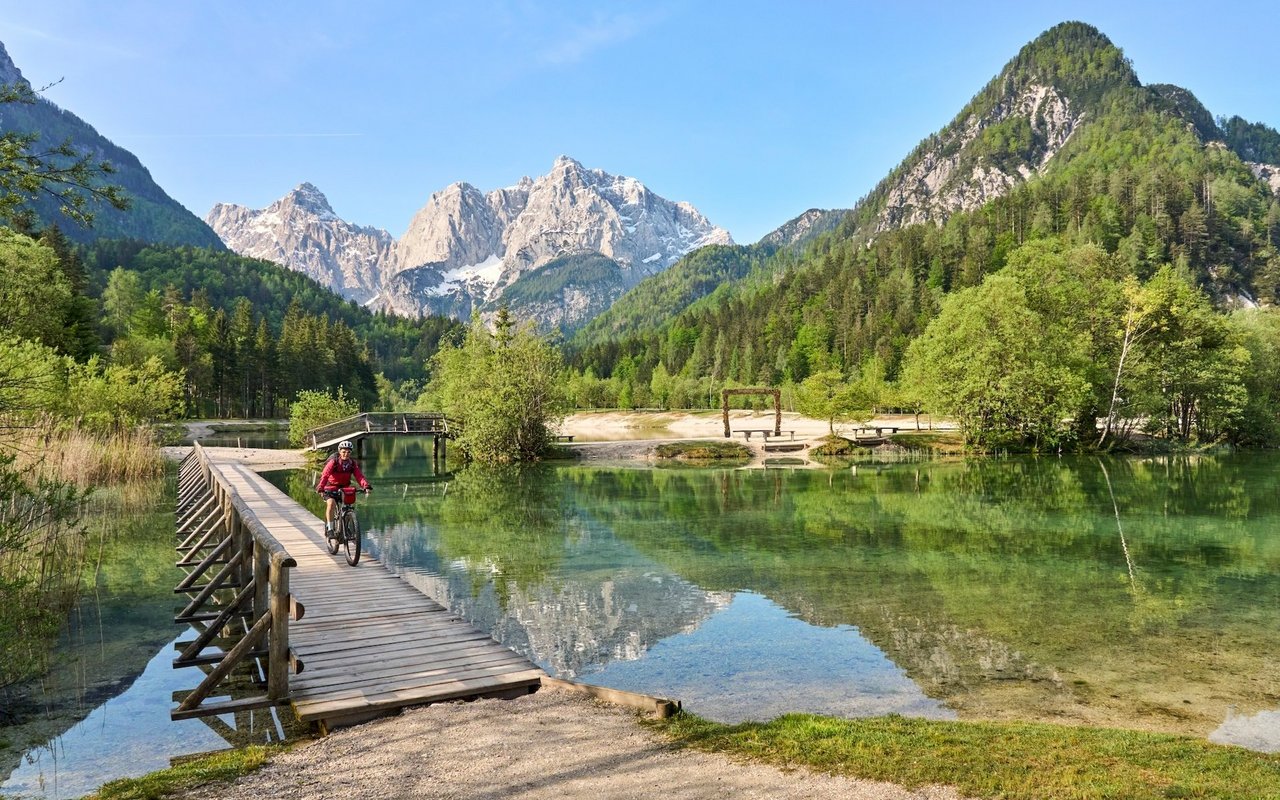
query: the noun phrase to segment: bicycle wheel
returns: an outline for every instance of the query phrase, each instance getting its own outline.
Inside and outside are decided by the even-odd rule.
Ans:
[[[357,565],[361,552],[361,534],[358,522],[354,513],[343,514],[344,543],[347,563],[351,566]]]
[[[341,536],[341,523],[340,519],[336,519],[332,522],[334,529],[326,532],[326,543],[329,553],[336,555],[339,549]]]

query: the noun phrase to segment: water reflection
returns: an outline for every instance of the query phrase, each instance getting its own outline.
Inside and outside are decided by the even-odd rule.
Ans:
[[[771,719],[784,713],[803,712],[852,717],[892,714],[939,719],[955,719],[955,713],[922,692],[918,685],[877,647],[851,626],[822,627],[807,625],[761,595],[741,591],[728,606],[696,628],[661,641],[647,654],[644,662],[629,660],[605,662],[584,677],[586,681],[616,688],[682,699],[686,709],[717,721],[734,723],[752,719]]]
[[[434,485],[423,481],[431,461],[402,452],[391,459],[372,452],[365,462],[381,484],[404,488],[374,495],[360,513],[381,556],[476,623],[559,673],[626,683],[626,688],[658,694],[674,671],[720,675],[727,656],[697,644],[699,631],[778,609],[793,626],[741,626],[732,641],[746,657],[728,662],[773,664],[780,706],[800,707],[812,690],[806,667],[785,661],[795,654],[816,673],[830,670],[851,636],[870,643],[930,700],[893,690],[903,714],[946,707],[963,718],[1035,719],[1209,734],[1234,704],[1245,715],[1276,707],[1275,652],[1280,652],[1280,546],[1276,455],[1150,459],[1028,459],[864,465],[857,470],[648,470],[577,466],[503,470],[467,468]],[[734,708],[732,697],[707,692],[705,714],[761,716],[773,710]],[[829,695],[826,713],[860,713],[855,707],[885,709],[879,699],[849,704]],[[685,691],[704,693],[694,680]]]
[[[274,741],[285,735],[272,711],[259,711],[254,719],[247,711],[239,721],[230,715],[207,721],[198,720],[170,721],[174,692],[190,689],[204,677],[199,668],[173,669],[173,648],[161,648],[127,690],[93,709],[84,719],[44,745],[27,751],[20,764],[0,787],[0,793],[13,797],[74,798],[96,790],[103,782],[120,777],[138,776],[168,767],[173,756],[226,748],[230,742],[243,745],[255,740]],[[238,721],[241,729],[229,740],[221,734],[235,728]]]

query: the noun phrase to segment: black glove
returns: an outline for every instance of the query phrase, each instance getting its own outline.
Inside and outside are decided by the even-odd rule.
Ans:
[[[364,488],[364,492],[367,494],[372,491],[372,485],[368,485]]]

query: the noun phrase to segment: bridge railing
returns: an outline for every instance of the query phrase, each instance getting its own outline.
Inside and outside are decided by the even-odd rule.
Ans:
[[[457,422],[440,413],[432,412],[367,412],[311,429],[305,435],[305,440],[314,450],[341,439],[372,433],[430,434],[451,437],[456,434],[459,427]]]
[[[174,621],[194,626],[198,634],[193,641],[181,643],[173,666],[213,666],[199,686],[184,696],[170,718],[178,719],[227,713],[278,704],[289,700],[289,670],[301,671],[301,663],[294,659],[289,647],[289,621],[301,618],[305,609],[290,596],[289,575],[296,562],[218,471],[211,468],[204,450],[197,442],[179,470],[177,533],[184,538],[177,548],[181,556],[177,566],[192,569],[174,590],[195,595]],[[205,705],[204,701],[236,667],[256,660],[265,668],[265,695]],[[221,652],[205,654],[205,649],[216,644]],[[215,573],[202,584],[198,581],[211,572]]]

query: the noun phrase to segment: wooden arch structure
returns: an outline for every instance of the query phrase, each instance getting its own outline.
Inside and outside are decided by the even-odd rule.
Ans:
[[[722,397],[724,432],[724,438],[730,438],[731,434],[729,419],[729,396],[770,394],[773,398],[775,415],[774,436],[780,436],[781,424],[781,411],[780,388],[756,387],[752,388],[722,389]]]

